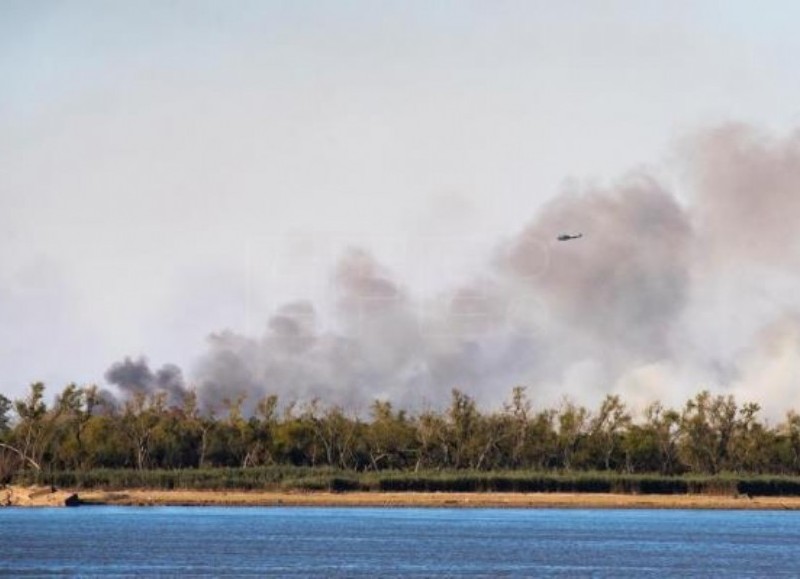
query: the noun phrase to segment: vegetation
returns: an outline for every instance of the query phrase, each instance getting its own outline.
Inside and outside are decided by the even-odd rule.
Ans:
[[[67,385],[48,406],[43,383],[36,383],[24,399],[12,401],[0,394],[0,481],[47,482],[61,486],[104,487],[375,490],[576,491],[658,493],[715,492],[749,494],[800,494],[800,416],[790,411],[783,422],[772,428],[759,418],[758,404],[738,404],[732,397],[700,392],[678,410],[653,403],[637,421],[618,396],[607,396],[596,410],[565,402],[557,408],[533,410],[523,387],[515,388],[500,411],[482,412],[470,396],[454,389],[450,405],[441,412],[429,410],[413,415],[382,400],[373,404],[368,418],[357,417],[336,406],[324,406],[317,400],[301,407],[291,404],[280,410],[276,396],[265,397],[252,417],[242,416],[242,398],[227,402],[219,415],[201,412],[192,393],[179,406],[167,404],[164,394],[138,395],[120,404],[111,403],[93,386]]]

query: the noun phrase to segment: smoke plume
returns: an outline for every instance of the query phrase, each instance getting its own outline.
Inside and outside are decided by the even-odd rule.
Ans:
[[[800,132],[778,139],[743,125],[728,125],[699,133],[680,144],[679,191],[643,171],[610,186],[567,189],[543,206],[519,233],[497,243],[494,257],[465,281],[433,298],[415,295],[413,285],[398,278],[365,249],[351,249],[332,267],[330,305],[298,300],[276,310],[259,338],[228,331],[213,334],[193,373],[205,408],[217,408],[221,401],[246,394],[245,408],[252,409],[262,395],[277,394],[284,401],[316,398],[363,412],[376,397],[412,408],[445,402],[454,386],[463,389],[485,404],[498,406],[514,385],[526,384],[536,403],[552,403],[567,395],[589,405],[614,391],[641,405],[657,400],[677,404],[702,388],[735,391],[743,401],[775,396],[799,405],[800,372],[798,242],[793,230],[800,219]],[[126,360],[111,367],[106,378],[128,394],[161,390],[176,396],[185,390],[178,368],[166,366],[153,374],[143,360]],[[581,239],[557,241],[558,234],[583,232]]]
[[[784,139],[777,139],[744,125],[728,125],[700,134],[684,146],[693,195],[693,216],[704,246],[700,264],[740,269],[751,265],[778,268],[797,263],[799,240],[794,231],[800,212],[800,132],[795,132]]]
[[[672,196],[650,177],[631,178],[612,190],[592,190],[565,194],[546,206],[534,220],[508,247],[502,265],[506,274],[528,286],[527,290],[540,297],[562,322],[595,343],[599,341],[627,359],[631,357],[658,358],[668,355],[670,333],[687,299],[690,266],[689,251],[692,235],[688,217]],[[531,265],[541,259],[537,250],[531,256],[531,239],[554,239],[556,232],[573,230],[577,226],[585,236],[584,240],[553,244],[549,265],[545,275],[528,276]]]
[[[182,404],[187,393],[181,369],[174,364],[166,364],[154,372],[150,368],[146,359],[140,358],[136,360],[127,357],[123,360],[115,363],[106,371],[105,378],[107,382],[116,386],[125,399],[141,396],[148,396],[159,393],[166,395],[166,403],[173,406]]]

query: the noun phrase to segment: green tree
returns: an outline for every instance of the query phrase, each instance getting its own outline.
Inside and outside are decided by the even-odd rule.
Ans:
[[[413,457],[416,453],[415,434],[412,423],[408,420],[404,411],[394,412],[391,402],[375,400],[371,408],[372,419],[365,432],[366,446],[370,466],[373,470],[390,469],[403,469],[409,466]]]
[[[581,446],[587,435],[587,429],[589,417],[589,413],[583,406],[578,406],[569,400],[565,400],[562,405],[557,415],[558,428],[556,441],[560,465],[563,469],[580,468],[582,459]]]
[[[469,467],[480,470],[508,467],[508,463],[504,454],[505,442],[509,435],[507,417],[500,413],[493,413],[489,415],[483,415],[478,413],[477,427],[473,437],[473,442],[471,446]]]
[[[476,437],[479,428],[480,418],[474,399],[457,389],[452,389],[451,394],[451,404],[447,412],[449,453],[450,466],[456,468],[475,467],[475,448]]]
[[[165,411],[166,399],[163,393],[149,396],[143,393],[137,393],[125,403],[120,421],[120,427],[126,438],[135,466],[139,471],[149,467],[151,454],[154,430],[159,420],[161,414]]]
[[[284,408],[281,421],[275,427],[275,453],[285,463],[298,466],[316,466],[320,460],[320,448],[314,425],[307,412],[298,413],[295,411],[296,405],[293,401]]]
[[[612,470],[612,460],[616,452],[621,451],[623,436],[631,424],[631,417],[619,396],[615,395],[607,395],[602,402],[600,408],[590,423],[589,430],[590,443],[599,457],[599,465],[606,470]]]
[[[450,465],[450,446],[448,430],[448,425],[444,417],[430,410],[426,410],[419,415],[415,421],[416,443],[418,450],[417,460],[415,464],[414,470],[427,469],[441,469]]]
[[[20,466],[21,458],[17,449],[9,445],[5,442],[11,434],[11,418],[10,414],[12,407],[12,402],[0,393],[0,485],[8,483],[16,472]]]
[[[258,402],[255,416],[250,419],[251,443],[247,453],[247,463],[254,465],[272,464],[275,460],[275,439],[278,420],[278,396],[269,394]]]
[[[100,467],[105,468],[128,468],[134,465],[129,435],[122,426],[122,420],[120,415],[112,413],[93,415],[87,422],[82,432],[82,439],[85,451],[85,469]]]
[[[15,409],[20,421],[15,431],[14,446],[26,464],[34,466],[37,470],[41,470],[41,464],[52,434],[52,416],[48,416],[48,409],[43,399],[45,388],[44,383],[38,382],[30,385],[30,393],[26,398],[15,401]]]
[[[510,468],[519,468],[524,464],[529,444],[530,420],[531,404],[527,397],[525,387],[519,386],[513,388],[511,400],[504,405],[504,410],[507,416],[508,441],[510,442],[510,448],[508,452],[508,460]]]
[[[10,413],[12,409],[12,404],[10,400],[1,394],[0,395],[0,441],[4,440],[11,430],[11,418]]]
[[[223,405],[227,412],[226,418],[217,421],[210,433],[207,456],[211,463],[218,466],[241,467],[251,466],[250,461],[251,456],[249,452],[253,441],[252,425],[243,417],[242,408],[247,396],[243,394],[236,397],[223,400]]]
[[[770,466],[781,468],[787,472],[792,474],[796,474],[800,473],[800,414],[793,410],[787,412],[784,422],[780,424],[775,435],[775,451],[776,455],[775,459],[777,464],[774,463]]]
[[[757,403],[749,402],[740,406],[729,445],[728,469],[737,471],[758,473],[768,471],[771,466],[772,452],[775,448],[775,434],[768,431],[758,418],[761,407]]]
[[[358,463],[355,445],[360,428],[358,420],[347,416],[341,407],[335,406],[323,410],[318,406],[318,401],[314,400],[308,407],[305,414],[305,419],[312,427],[317,441],[324,451],[324,458],[327,465],[342,468],[356,468]]]
[[[712,397],[709,391],[703,391],[687,402],[681,417],[681,435],[680,448],[682,457],[693,471],[714,474],[731,467],[729,460],[730,448],[736,425],[737,406],[732,396],[720,396]]]

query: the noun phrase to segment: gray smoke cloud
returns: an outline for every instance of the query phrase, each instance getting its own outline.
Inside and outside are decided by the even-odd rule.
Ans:
[[[800,246],[792,231],[800,219],[800,132],[778,139],[743,125],[728,125],[699,133],[681,143],[680,195],[661,180],[642,172],[611,186],[570,187],[543,206],[521,232],[497,243],[495,254],[473,277],[432,298],[415,295],[413,285],[397,278],[365,249],[351,249],[332,267],[329,309],[305,300],[289,303],[276,310],[259,337],[227,331],[213,334],[194,371],[202,404],[208,409],[219,408],[223,400],[246,395],[245,411],[251,411],[263,395],[278,394],[282,401],[319,399],[363,412],[375,398],[384,398],[411,409],[446,403],[451,388],[462,388],[483,404],[498,406],[515,384],[527,385],[536,402],[552,404],[566,395],[591,405],[612,391],[641,406],[657,399],[677,405],[702,388],[727,389],[748,400],[763,400],[771,394],[800,403],[790,392],[800,391],[798,322],[800,279],[797,268]],[[152,373],[145,364],[126,361],[109,369],[107,379],[126,391],[179,390],[173,374]],[[555,239],[563,232],[582,232],[583,239],[562,242]]]
[[[637,177],[626,180],[616,188],[566,193],[546,206],[533,221],[505,250],[501,265],[505,273],[525,285],[527,290],[540,297],[561,321],[595,343],[599,341],[608,346],[608,356],[615,350],[624,357],[659,358],[668,355],[670,333],[687,299],[690,265],[689,250],[693,235],[688,216],[668,191],[651,178]],[[578,227],[585,236],[585,240],[553,243],[548,270],[542,275],[529,276],[529,272],[541,260],[540,249],[529,240],[552,240],[557,232],[570,231]]]
[[[166,364],[154,372],[150,368],[146,358],[133,359],[127,357],[120,361],[115,363],[106,371],[105,378],[107,382],[116,386],[125,400],[138,396],[148,396],[161,393],[165,394],[167,404],[171,406],[178,406],[182,404],[188,391],[180,368],[173,364]]]
[[[245,409],[250,411],[261,397],[275,392],[285,401],[319,399],[362,411],[376,398],[388,399],[407,407],[417,408],[424,404],[440,404],[448,398],[451,387],[475,390],[490,379],[500,383],[522,360],[524,336],[517,336],[504,325],[500,294],[491,295],[481,284],[462,287],[432,304],[416,303],[407,293],[371,255],[362,249],[353,249],[345,254],[336,265],[331,276],[336,328],[322,329],[316,308],[310,302],[295,302],[283,306],[269,320],[264,335],[258,340],[227,331],[210,337],[208,352],[201,359],[197,369],[202,403],[209,408],[219,408],[221,401],[246,394]]]
[[[706,244],[703,249],[706,259],[699,260],[702,265],[712,264],[716,267],[742,268],[754,264],[761,267],[780,267],[797,262],[800,239],[795,234],[795,227],[800,214],[800,131],[795,131],[784,138],[776,138],[745,125],[731,124],[702,133],[684,144],[684,156],[687,162],[693,196],[693,214],[701,241]]]
[[[766,325],[754,335],[750,345],[743,352],[741,358],[737,362],[737,373],[731,385],[738,398],[752,397],[757,391],[762,405],[769,416],[776,417],[790,408],[800,409],[800,339],[800,316],[795,312],[788,312]]]

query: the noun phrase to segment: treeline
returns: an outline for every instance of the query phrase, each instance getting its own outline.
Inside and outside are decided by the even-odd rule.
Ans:
[[[323,467],[355,475],[359,485],[413,485],[407,473],[468,472],[604,473],[605,480],[623,480],[610,476],[643,474],[704,476],[721,474],[794,476],[800,474],[800,416],[790,411],[783,422],[771,428],[760,417],[757,403],[738,404],[734,397],[701,392],[675,410],[654,402],[636,421],[620,397],[609,395],[592,410],[568,401],[555,408],[534,409],[522,387],[514,388],[501,410],[484,413],[466,393],[453,389],[450,405],[442,411],[429,410],[412,414],[384,401],[374,401],[368,417],[358,417],[337,406],[325,406],[318,401],[281,407],[275,395],[261,399],[253,416],[242,415],[243,398],[227,401],[218,413],[201,412],[192,392],[178,405],[167,404],[165,395],[138,395],[114,405],[94,387],[66,386],[48,406],[43,383],[36,383],[25,398],[12,401],[0,394],[0,482],[41,473],[65,473],[74,477],[104,469],[138,472],[194,469],[198,473],[216,469],[298,468]],[[521,479],[503,475],[490,485],[519,484]],[[363,478],[370,473],[382,474],[380,479]]]

